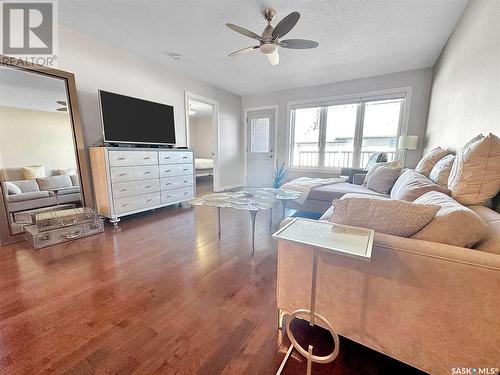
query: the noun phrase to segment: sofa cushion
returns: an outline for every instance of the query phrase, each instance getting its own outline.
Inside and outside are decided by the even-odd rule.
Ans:
[[[390,195],[392,199],[404,200],[407,201],[412,202],[422,195],[430,191],[438,191],[450,196],[450,191],[445,187],[435,184],[423,175],[411,169],[406,169],[401,175],[394,184]]]
[[[22,193],[35,192],[40,190],[36,180],[20,180],[16,181],[9,181],[19,187]]]
[[[487,200],[495,196],[500,191],[500,139],[496,136],[490,133],[485,137],[459,150],[452,167],[448,182],[448,186],[451,191],[451,196],[464,205],[481,205],[486,204]]]
[[[440,208],[439,206],[431,204],[419,204],[396,200],[385,200],[366,198],[346,198],[332,201],[333,213],[330,220],[335,223],[372,229],[378,232],[404,237],[410,237],[420,230],[432,220]]]
[[[432,169],[429,175],[429,179],[433,182],[439,185],[447,187],[449,177],[453,163],[454,163],[455,157],[454,155],[450,154],[439,160],[436,164]]]
[[[369,189],[368,186],[351,184],[345,182],[343,183],[337,183],[326,185],[319,186],[312,189],[308,195],[307,199],[323,201],[331,202],[333,199],[337,199],[348,193],[357,193],[382,196],[387,196],[387,195],[378,193],[374,191]]]
[[[74,186],[66,188],[62,188],[58,191],[57,195],[60,196],[77,193],[80,193],[80,187],[78,186]]]
[[[499,254],[500,254],[500,213],[494,211],[485,206],[474,205],[468,207],[477,214],[486,222],[487,226],[487,230],[486,235],[473,247],[477,250]]]
[[[49,192],[47,191],[36,191],[34,192],[30,192],[13,195],[10,195],[6,197],[7,202],[17,202],[31,200],[43,198],[48,198],[49,196]]]
[[[67,188],[73,186],[71,179],[69,175],[55,175],[57,176],[52,176],[44,178],[37,179],[37,182],[40,188],[40,190],[45,191],[63,188]]]
[[[368,188],[379,193],[385,194],[389,194],[395,182],[398,178],[401,172],[401,168],[392,168],[381,166],[374,171],[368,179],[367,184]]]
[[[463,247],[471,247],[485,236],[487,229],[487,224],[473,211],[457,202],[452,198],[442,193],[433,191],[425,194],[415,200],[414,203],[429,204],[434,204],[440,206],[440,208],[434,219],[421,230],[411,238]]]
[[[422,174],[427,177],[428,177],[435,164],[444,157],[452,153],[439,147],[436,147],[430,151],[424,156],[422,158],[419,162],[415,168],[416,171]]]
[[[45,168],[42,164],[41,166],[25,166],[21,167],[22,172],[24,179],[29,180],[33,180],[39,178],[44,178],[46,177]]]
[[[6,190],[8,195],[10,195],[21,194],[22,192],[20,188],[15,184],[11,182],[5,182],[5,190]]]

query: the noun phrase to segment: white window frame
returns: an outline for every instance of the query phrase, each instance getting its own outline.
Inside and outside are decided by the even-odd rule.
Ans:
[[[362,121],[365,106],[364,102],[371,101],[394,99],[401,98],[405,99],[402,105],[397,137],[408,134],[408,126],[412,95],[412,87],[402,87],[396,88],[344,95],[297,101],[291,101],[287,103],[287,126],[286,133],[287,139],[286,146],[287,160],[290,171],[329,172],[340,170],[338,167],[325,168],[327,167],[301,167],[292,165],[293,157],[294,133],[294,109],[314,107],[314,106],[321,107],[324,112],[327,106],[357,103],[361,104],[358,109],[354,142],[354,152],[353,167],[359,166],[362,141],[363,125]],[[396,150],[398,159],[402,158],[405,151],[401,150]],[[322,115],[320,121],[324,121],[327,117]],[[319,154],[318,158],[323,157]]]

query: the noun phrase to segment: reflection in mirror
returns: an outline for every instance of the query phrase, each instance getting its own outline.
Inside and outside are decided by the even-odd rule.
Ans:
[[[73,129],[67,95],[66,83],[64,79],[54,77],[7,67],[0,67],[0,177],[11,235],[22,233],[25,226],[34,224],[34,217],[38,213],[82,206],[82,197]]]

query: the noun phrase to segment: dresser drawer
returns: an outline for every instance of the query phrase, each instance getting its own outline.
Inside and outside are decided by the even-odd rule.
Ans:
[[[193,182],[193,177],[194,176],[191,175],[187,176],[182,176],[170,177],[162,178],[160,181],[161,191],[166,190],[183,187],[192,186],[194,181]]]
[[[161,201],[160,195],[159,191],[155,193],[152,193],[122,198],[114,199],[114,212],[118,214],[133,211],[155,206],[159,205]]]
[[[166,164],[168,165],[161,165],[160,168],[160,178],[169,177],[174,176],[193,175],[193,165],[191,164],[182,164],[170,165]]]
[[[159,179],[147,179],[149,180],[127,182],[117,183],[113,183],[112,186],[113,198],[119,198],[156,192],[160,191]]]
[[[123,166],[146,165],[154,165],[158,164],[158,151],[109,151],[109,162],[111,167]]]
[[[159,163],[162,164],[171,164],[188,163],[192,163],[193,161],[193,153],[190,151],[162,151],[164,152],[159,152]]]
[[[159,170],[157,165],[152,166],[146,166],[124,167],[112,167],[110,170],[112,183],[121,182],[150,179],[159,178]]]
[[[161,194],[161,203],[164,204],[173,203],[186,200],[192,199],[194,196],[193,186],[190,187],[177,189],[173,189],[168,191],[162,191]]]

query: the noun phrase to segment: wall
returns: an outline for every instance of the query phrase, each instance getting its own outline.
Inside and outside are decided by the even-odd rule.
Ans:
[[[53,170],[76,168],[76,161],[71,124],[67,113],[40,111],[1,106],[0,111],[0,151],[2,163],[0,167],[8,170],[15,169],[9,172],[8,179],[17,179],[21,177],[19,168],[23,166],[38,165],[44,165],[47,175],[58,173]]]
[[[185,115],[185,103],[184,96],[186,91],[219,101],[219,109],[220,179],[222,187],[241,184],[243,169],[241,111],[241,97],[144,59],[121,49],[109,45],[63,26],[59,26],[59,42],[58,65],[59,69],[73,72],[75,76],[85,141],[88,146],[102,143],[102,133],[98,110],[97,90],[101,89],[173,105],[176,125],[177,141],[179,146],[186,146]]]
[[[247,96],[243,97],[243,108],[273,105],[278,105],[278,161],[282,162],[288,159],[286,153],[288,119],[287,108],[287,103],[291,101],[307,100],[330,97],[403,87],[412,87],[412,98],[411,102],[408,129],[408,134],[418,136],[422,139],[425,132],[425,124],[427,116],[431,79],[431,68],[423,69],[367,78],[327,84],[276,92]],[[415,151],[409,151],[407,157],[407,166],[415,166],[421,156],[421,142],[419,142],[419,149]],[[293,178],[299,174],[290,172],[288,178]],[[310,172],[306,175],[314,176]]]
[[[446,45],[433,71],[433,80],[429,115],[426,134],[426,150],[439,145],[455,150],[477,134],[492,132],[500,137],[500,1],[490,0],[471,1]]]
[[[201,158],[213,158],[212,154],[214,151],[213,129],[212,116],[204,116],[202,117],[190,117],[190,147],[194,149],[195,156]]]

